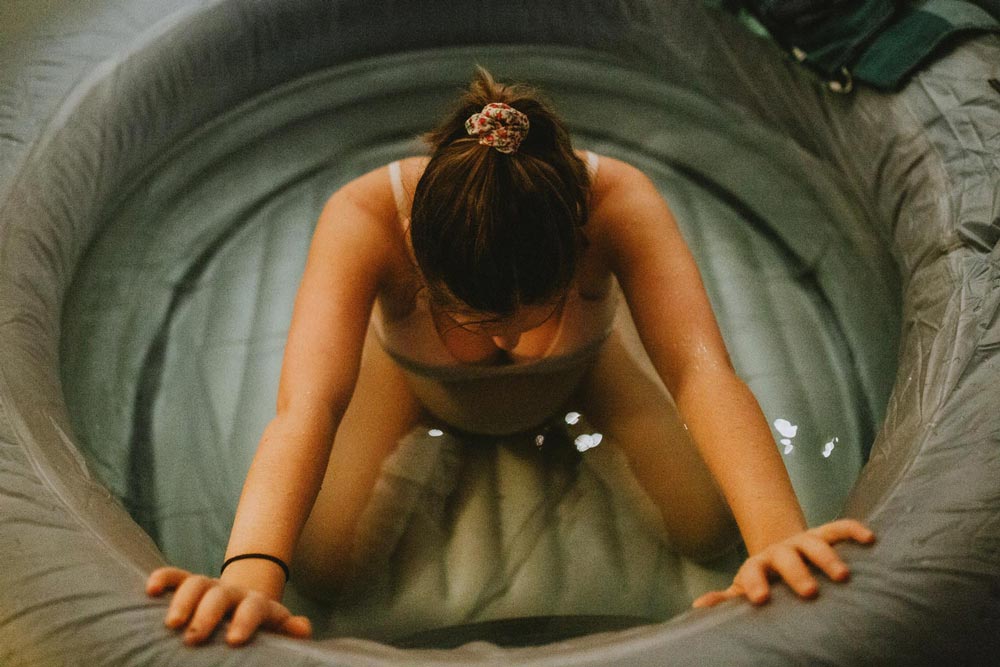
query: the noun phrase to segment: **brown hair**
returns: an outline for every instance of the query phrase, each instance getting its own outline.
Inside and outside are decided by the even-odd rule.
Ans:
[[[586,165],[573,151],[567,130],[552,108],[527,86],[498,84],[484,68],[480,67],[452,113],[425,137],[432,150],[430,161],[414,191],[410,232],[416,260],[433,296],[443,301],[458,299],[473,310],[502,317],[512,315],[520,305],[540,305],[568,287],[574,278],[579,254],[586,241],[581,230],[588,217],[589,176]],[[529,116],[530,130],[517,151],[507,155],[482,144],[465,130],[465,120],[491,102],[502,102]]]

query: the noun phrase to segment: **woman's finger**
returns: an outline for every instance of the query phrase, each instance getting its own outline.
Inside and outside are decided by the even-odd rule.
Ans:
[[[306,637],[311,636],[312,629],[310,621],[305,616],[293,616],[287,608],[278,602],[274,601],[270,601],[271,612],[265,622],[265,627],[274,631],[298,637]]]
[[[841,541],[852,540],[862,543],[871,543],[875,538],[874,533],[858,521],[851,519],[842,519],[827,523],[810,530],[809,532],[818,536],[829,544],[833,544]]]
[[[234,646],[245,644],[260,629],[266,629],[299,638],[309,638],[312,634],[311,622],[304,616],[293,616],[289,610],[279,602],[270,600],[261,595],[250,593],[236,608],[227,635],[227,642]]]
[[[213,585],[202,596],[184,634],[184,643],[191,645],[198,644],[208,639],[230,609],[238,603],[241,596],[232,589],[223,586]]]
[[[307,617],[299,615],[300,616],[290,616],[281,626],[279,630],[281,632],[297,638],[309,638],[312,634],[312,628],[311,623]]]
[[[726,600],[741,596],[743,592],[742,588],[735,584],[724,590],[708,592],[700,596],[693,601],[692,606],[696,608],[710,607]]]
[[[179,628],[187,623],[205,592],[214,583],[209,578],[199,575],[192,575],[185,578],[178,587],[170,603],[165,620],[167,627],[174,628]]]
[[[170,589],[175,588],[181,584],[185,579],[192,575],[188,572],[177,567],[166,566],[157,569],[152,572],[147,579],[146,584],[146,591],[148,595],[157,596]]]
[[[737,573],[735,583],[741,587],[749,601],[756,605],[762,604],[768,600],[770,592],[767,576],[768,569],[766,561],[758,556],[746,560]]]
[[[241,645],[247,642],[266,620],[271,611],[270,600],[261,595],[253,594],[248,594],[238,605],[235,610],[226,635],[226,641],[233,646]]]
[[[772,551],[770,558],[771,568],[780,575],[789,586],[800,596],[806,598],[814,597],[818,592],[818,584],[803,561],[799,552],[789,546],[784,548],[777,548]]]
[[[847,566],[839,556],[834,548],[818,537],[808,533],[799,540],[798,548],[808,559],[812,563],[824,572],[832,581],[846,581],[849,577],[849,570]]]

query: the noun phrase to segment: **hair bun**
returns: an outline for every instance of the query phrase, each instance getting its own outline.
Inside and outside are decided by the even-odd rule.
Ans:
[[[472,114],[465,122],[465,128],[468,135],[477,136],[480,144],[491,147],[502,153],[509,154],[516,152],[520,145],[527,135],[530,127],[528,116],[509,105],[501,102],[493,102],[485,105],[480,112]]]

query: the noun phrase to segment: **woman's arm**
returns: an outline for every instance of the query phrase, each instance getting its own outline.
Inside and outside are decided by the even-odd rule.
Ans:
[[[364,176],[331,197],[318,222],[296,299],[282,366],[276,415],[265,429],[245,481],[225,557],[261,552],[290,563],[295,546],[321,485],[336,429],[347,407],[358,375],[361,352],[385,257],[386,239],[377,215],[365,202],[366,184]],[[231,563],[219,579],[193,575],[176,568],[161,568],[150,575],[146,590],[155,595],[176,587],[166,619],[167,626],[178,629],[186,626],[185,641],[193,645],[208,638],[227,613],[234,613],[226,639],[235,645],[247,641],[260,625],[297,636],[309,636],[308,620],[292,616],[280,603],[286,575],[276,563],[261,559],[245,559]]]
[[[846,576],[846,568],[828,544],[845,538],[866,539],[865,529],[855,522],[837,522],[837,528],[818,535],[806,532],[806,522],[765,418],[754,396],[734,371],[696,265],[668,207],[651,182],[641,172],[619,161],[602,161],[602,179],[606,179],[594,211],[608,260],[622,287],[641,340],[660,377],[670,391],[700,453],[731,508],[751,558],[736,578],[741,587],[728,591],[727,598],[746,593],[754,602],[767,599],[767,572],[780,573],[799,594],[814,595],[815,583],[801,559],[804,555],[837,580]],[[790,540],[789,548],[772,549]]]

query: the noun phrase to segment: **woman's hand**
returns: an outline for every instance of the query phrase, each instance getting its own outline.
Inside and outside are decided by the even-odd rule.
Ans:
[[[871,544],[875,538],[874,533],[856,520],[842,519],[807,530],[768,547],[747,559],[736,574],[733,584],[726,590],[709,592],[694,600],[693,607],[709,607],[729,599],[744,596],[756,606],[769,600],[769,575],[776,575],[784,580],[802,598],[814,598],[818,592],[818,585],[806,563],[810,562],[824,572],[832,580],[842,582],[849,578],[849,570],[831,545],[841,541],[852,540],[864,544]]]
[[[178,630],[186,626],[183,642],[193,646],[206,641],[225,617],[231,613],[232,617],[226,632],[226,641],[234,647],[248,642],[259,627],[299,638],[311,637],[311,624],[305,616],[293,616],[285,606],[254,590],[225,584],[221,580],[193,574],[175,567],[162,567],[151,573],[146,584],[146,593],[151,596],[158,596],[169,590],[176,590],[169,606],[165,621],[166,627]]]

